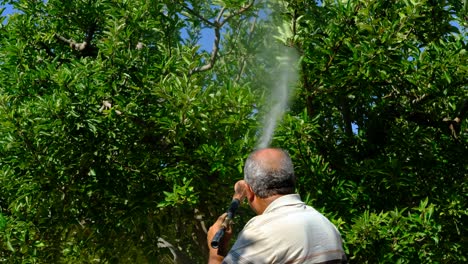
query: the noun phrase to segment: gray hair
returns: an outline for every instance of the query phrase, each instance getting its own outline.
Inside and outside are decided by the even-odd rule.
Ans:
[[[264,162],[256,156],[257,151],[250,154],[245,163],[244,170],[244,179],[248,185],[250,185],[255,195],[261,198],[266,198],[278,194],[290,194],[295,192],[295,180],[294,169],[291,158],[287,152],[281,149],[276,149],[282,154],[277,166],[272,167]]]

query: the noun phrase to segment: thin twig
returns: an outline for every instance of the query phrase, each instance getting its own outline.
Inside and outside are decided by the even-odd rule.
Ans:
[[[218,14],[218,16],[217,16],[215,21],[216,25],[219,25],[220,19],[221,21],[222,15],[223,15],[225,11],[225,7],[223,7]]]
[[[254,3],[254,1],[251,2],[251,3],[246,6],[243,7],[236,12],[232,13],[225,18],[220,24],[220,26],[222,26],[229,20],[233,17],[239,15],[243,13],[252,7]]]
[[[193,10],[185,5],[183,5],[181,6],[191,14],[195,16],[201,20],[205,23],[212,27],[216,27],[216,25],[212,22],[202,16],[198,13]]]
[[[245,54],[242,58],[241,65],[239,72],[236,78],[236,82],[238,82],[243,74],[247,63],[246,62],[246,57]],[[252,23],[251,27],[249,31],[249,35],[247,40],[247,44],[250,44],[252,37],[254,29],[255,31],[256,20],[257,22],[257,17],[254,17],[254,19]],[[257,15],[258,17],[258,12]]]

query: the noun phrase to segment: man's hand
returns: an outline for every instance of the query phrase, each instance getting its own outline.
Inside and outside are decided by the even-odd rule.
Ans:
[[[232,229],[229,224],[226,229],[223,237],[220,242],[218,249],[211,248],[211,242],[216,233],[222,228],[222,224],[227,215],[227,213],[222,214],[217,220],[209,229],[207,235],[207,240],[209,251],[209,264],[221,263],[227,254],[229,245],[229,241],[232,236]]]
[[[221,263],[228,252],[229,242],[232,236],[232,228],[230,224],[226,226],[224,235],[219,244],[218,249],[211,248],[211,242],[216,233],[223,227],[223,223],[228,213],[224,213],[224,214],[220,216],[214,224],[209,228],[207,236],[207,240],[209,251],[209,264]],[[246,190],[248,187],[244,180],[239,180],[234,187],[234,192],[233,199],[238,199],[241,203],[246,195]]]
[[[238,181],[237,181],[234,187],[234,194],[233,199],[237,199],[242,202],[243,200],[246,196],[246,189],[248,188],[247,184],[244,180],[240,180]]]

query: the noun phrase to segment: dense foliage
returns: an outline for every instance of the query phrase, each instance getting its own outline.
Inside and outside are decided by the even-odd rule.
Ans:
[[[298,82],[292,87],[296,95],[276,132],[272,145],[288,149],[294,161],[299,182],[298,191],[305,200],[331,218],[342,234],[351,263],[458,263],[467,261],[468,182],[468,103],[467,4],[459,0],[377,1],[373,0],[319,1],[288,0],[271,3],[225,0],[209,1],[91,0],[61,1],[4,1],[0,3],[13,5],[17,12],[2,18],[0,30],[0,263],[204,263],[206,258],[206,229],[227,206],[234,182],[241,178],[244,158],[255,147],[270,100],[270,89],[278,77],[275,73],[285,47],[294,48],[300,55]],[[239,226],[252,215],[247,207],[240,209]],[[208,32],[214,47],[200,46],[202,35]]]

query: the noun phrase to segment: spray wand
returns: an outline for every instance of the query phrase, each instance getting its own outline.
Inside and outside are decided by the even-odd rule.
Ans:
[[[227,214],[222,224],[221,229],[219,229],[213,238],[210,244],[212,248],[220,250],[218,248],[227,228],[231,225],[233,221],[232,221],[239,206],[241,202],[244,198],[245,196],[246,184],[244,180],[241,180],[236,183],[234,187],[235,193],[231,202],[230,205],[227,210]]]
[[[215,249],[219,247],[220,242],[224,235],[225,231],[232,223],[232,219],[234,218],[235,214],[236,211],[240,204],[240,200],[236,198],[234,198],[231,203],[227,211],[227,215],[224,220],[222,224],[221,229],[219,229],[213,238],[211,242],[211,247]]]

